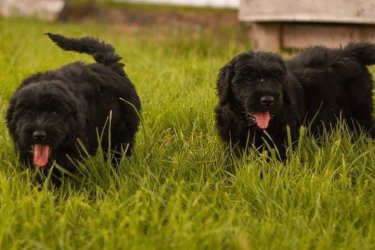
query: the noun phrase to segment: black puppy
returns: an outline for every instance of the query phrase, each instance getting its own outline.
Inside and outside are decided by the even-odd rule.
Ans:
[[[266,52],[246,52],[235,57],[220,70],[217,83],[219,102],[215,110],[216,114],[216,125],[220,136],[225,142],[238,146],[241,151],[252,145],[259,149],[266,142],[278,149],[281,159],[285,159],[285,155],[287,136],[287,127],[289,127],[292,141],[297,141],[299,133],[299,127],[303,124],[310,126],[312,134],[319,135],[324,127],[330,128],[339,120],[344,121],[353,132],[357,133],[359,128],[374,136],[373,102],[372,95],[373,86],[372,78],[366,66],[375,63],[375,45],[368,43],[350,43],[345,48],[333,49],[316,46],[307,49],[289,61],[284,61],[279,55]]]
[[[140,122],[139,115],[141,104],[135,88],[123,70],[123,64],[119,63],[121,58],[115,54],[113,47],[94,38],[88,37],[78,39],[66,38],[60,35],[47,33],[48,37],[63,49],[92,55],[97,63],[87,65],[80,62],[69,64],[59,69],[36,74],[25,79],[11,98],[6,117],[8,128],[18,150],[21,162],[28,165],[34,165],[47,171],[54,162],[71,171],[75,169],[74,160],[81,157],[81,144],[90,155],[95,154],[98,147],[98,135],[102,134],[101,146],[105,152],[109,147],[114,155],[114,162],[118,161],[121,156],[121,151],[126,149],[126,154],[130,155],[133,147],[135,135]],[[58,173],[53,173],[58,177]]]

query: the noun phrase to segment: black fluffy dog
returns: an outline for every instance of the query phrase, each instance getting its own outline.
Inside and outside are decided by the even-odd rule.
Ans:
[[[89,154],[95,154],[98,147],[98,135],[102,134],[101,145],[105,153],[109,147],[114,155],[113,161],[117,162],[121,156],[121,151],[126,150],[126,154],[130,155],[133,147],[135,135],[139,125],[140,100],[133,85],[123,70],[123,64],[119,63],[121,58],[115,54],[113,47],[94,38],[88,37],[78,39],[66,38],[60,35],[47,33],[48,37],[63,49],[92,55],[97,63],[87,65],[80,62],[69,64],[59,69],[36,74],[24,80],[11,99],[6,118],[8,128],[18,150],[21,162],[28,165],[34,165],[44,170],[48,170],[53,163],[57,163],[70,171],[74,171],[75,167],[74,160],[80,159],[82,154],[80,145],[82,145]]]
[[[237,146],[242,151],[252,145],[260,149],[266,141],[278,149],[281,159],[285,159],[285,154],[288,126],[292,141],[298,140],[299,128],[302,124],[310,126],[312,134],[319,135],[324,127],[329,128],[333,126],[340,120],[346,123],[351,131],[355,134],[362,130],[374,137],[373,100],[372,94],[373,86],[372,77],[366,66],[375,64],[375,45],[370,43],[351,43],[343,48],[333,49],[318,46],[307,49],[289,61],[284,61],[279,55],[266,52],[246,52],[235,57],[220,70],[217,83],[219,102],[216,108],[216,123],[219,135],[227,143]]]

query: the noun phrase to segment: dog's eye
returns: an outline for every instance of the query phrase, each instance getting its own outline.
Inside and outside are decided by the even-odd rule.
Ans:
[[[233,85],[236,89],[237,88],[239,87],[241,83],[237,81],[235,81],[234,83],[233,81]]]
[[[252,75],[251,78],[252,81],[258,81],[259,80],[259,76],[257,75]]]
[[[280,76],[284,73],[280,70],[276,70],[275,73],[276,76]]]
[[[276,80],[281,78],[283,74],[283,72],[279,70],[278,70],[274,72],[273,75],[273,79]]]
[[[22,110],[29,110],[34,107],[29,103],[27,102],[23,103],[20,103],[16,104],[16,105],[15,109]]]

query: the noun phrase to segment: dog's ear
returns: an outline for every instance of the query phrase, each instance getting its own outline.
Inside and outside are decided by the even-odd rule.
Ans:
[[[14,98],[12,98],[9,103],[8,110],[7,108],[6,115],[6,123],[9,130],[11,136],[13,137],[15,136],[14,132],[16,128],[15,129],[16,124],[15,126],[14,112],[15,102]]]
[[[287,84],[284,84],[283,91],[283,96],[284,102],[288,105],[292,104],[291,103],[291,101],[285,85]]]
[[[287,103],[285,104],[290,105],[291,103],[290,94],[289,96],[288,87],[289,87],[291,82],[294,81],[296,81],[293,76],[289,73],[284,61],[280,56],[277,56],[277,60],[280,68],[281,69],[280,72],[281,75],[285,75],[285,80],[282,85],[283,97],[284,103]]]
[[[217,89],[220,100],[219,104],[221,105],[219,106],[223,106],[228,102],[229,94],[229,86],[234,74],[233,71],[232,63],[229,63],[220,69],[218,76],[217,83]]]
[[[287,75],[284,83],[283,84],[283,97],[284,103],[288,104],[286,105],[291,105],[291,98],[289,93],[290,89],[288,92],[288,88],[293,88],[292,86],[294,86],[296,81],[296,79],[294,77],[287,73]]]

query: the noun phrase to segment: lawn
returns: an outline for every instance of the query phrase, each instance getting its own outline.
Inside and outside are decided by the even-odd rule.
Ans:
[[[317,141],[302,132],[299,143],[294,151],[289,151],[289,161],[283,164],[264,154],[253,153],[237,159],[225,150],[215,131],[213,110],[216,103],[215,82],[219,68],[233,56],[247,49],[246,39],[241,39],[239,30],[227,28],[191,32],[177,29],[131,28],[102,26],[96,24],[58,23],[54,24],[22,19],[0,20],[0,84],[1,88],[0,103],[1,110],[0,135],[0,249],[325,249],[375,249],[375,142],[362,137],[352,143],[349,135],[339,129]],[[61,33],[70,36],[96,36],[112,44],[123,58],[126,71],[136,86],[143,104],[142,125],[138,133],[134,156],[123,161],[117,171],[113,170],[100,154],[85,161],[80,167],[81,173],[71,178],[66,178],[60,188],[53,188],[46,184],[41,190],[33,181],[36,173],[19,164],[5,125],[4,116],[9,98],[23,78],[37,71],[52,69],[77,60],[93,62],[89,56],[62,51],[44,36],[45,32]]]

